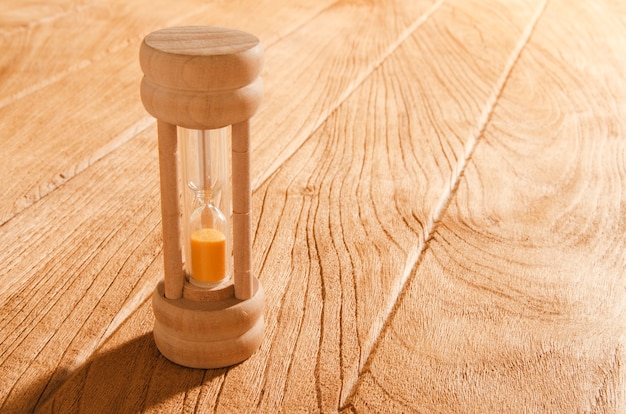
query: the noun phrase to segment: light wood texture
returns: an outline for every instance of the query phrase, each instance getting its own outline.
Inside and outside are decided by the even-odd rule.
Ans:
[[[179,180],[176,173],[178,169],[178,153],[177,126],[158,120],[157,119],[158,131],[159,165],[161,204],[161,212],[163,243],[163,255],[165,286],[164,290],[166,298],[174,300],[182,298],[184,277],[183,272],[182,247],[180,231],[181,226],[179,222],[181,215]]]
[[[24,157],[8,157],[2,177],[16,177],[12,181],[26,188],[24,179],[39,175],[44,167],[57,164],[44,154],[57,147],[57,156],[65,155],[69,141],[61,131],[77,130],[79,125],[90,133],[81,137],[80,147],[93,150],[87,162],[73,151],[66,152],[79,166],[70,177],[76,176],[39,204],[3,227],[3,240],[24,240],[24,244],[11,243],[9,248],[3,251],[3,268],[10,269],[3,277],[2,292],[7,317],[3,330],[7,338],[3,369],[3,391],[8,405],[26,410],[45,399],[105,341],[150,293],[160,276],[146,271],[146,259],[151,264],[159,250],[158,244],[137,244],[143,240],[160,239],[154,219],[159,216],[156,181],[156,159],[147,157],[157,148],[147,144],[148,137],[154,139],[156,130],[140,130],[138,139],[123,145],[116,132],[125,117],[136,117],[128,107],[145,112],[139,102],[136,85],[140,69],[132,68],[140,38],[131,52],[97,62],[70,80],[50,85],[45,94],[34,94],[25,102],[16,103],[15,111],[34,107],[36,102],[51,102],[43,109],[41,124],[19,125],[19,116],[0,117],[1,121],[11,120],[12,129],[7,129],[5,150],[12,147],[27,152]],[[373,9],[366,5],[356,8],[349,4],[319,12],[321,6],[299,3],[294,6],[298,11],[287,27],[271,24],[292,9],[273,0],[259,9],[259,1],[240,8],[251,13],[248,17],[232,13],[231,9],[220,11],[219,18],[253,26],[257,23],[275,39],[310,18],[305,27],[327,26],[328,35],[346,33],[352,27],[368,30],[374,43],[358,42],[366,67],[350,66],[363,75],[396,38],[388,34],[404,31],[427,8],[415,9],[415,4],[391,3]],[[303,98],[315,84],[311,69],[294,73],[282,64],[283,60],[278,53],[274,69],[287,84],[300,80],[310,88],[286,88],[279,90],[291,100],[309,103]],[[350,52],[356,44],[352,42],[316,58],[314,67],[318,77],[333,72],[333,58]],[[68,90],[82,91],[63,98],[77,112],[70,112],[71,122],[49,109],[59,107],[58,103],[49,99]],[[47,302],[47,307],[25,312],[19,294],[35,280],[42,287],[26,304],[30,309],[38,303]],[[89,238],[84,242],[59,245],[57,233],[72,235],[81,229],[87,232]],[[100,89],[93,90],[92,77],[107,79],[111,72],[127,80],[111,91],[109,84],[96,84]],[[107,95],[107,100],[99,107],[85,105],[84,100]],[[34,131],[45,127],[47,141],[33,143]],[[39,329],[58,326],[61,333],[46,335],[41,335]],[[337,13],[351,17],[340,26],[323,22],[338,20]],[[371,19],[380,22],[385,17],[396,23],[391,25],[363,24]],[[324,101],[331,107],[336,105],[340,88]],[[393,20],[394,11],[399,6],[407,20]],[[108,136],[106,151],[116,150],[109,157],[103,157],[103,138]],[[137,157],[123,164],[117,151]],[[36,228],[43,236],[35,242],[28,235]],[[33,160],[49,160],[39,168],[32,170]],[[215,15],[204,11],[195,18],[214,19]],[[268,125],[278,124],[283,114],[268,112],[276,117]],[[98,119],[98,128],[92,127],[84,119]],[[87,168],[96,175],[73,175]],[[326,113],[329,109],[324,105],[315,109],[315,113]],[[13,165],[21,166],[22,175],[13,173]],[[54,144],[43,153],[37,152],[50,142]],[[10,194],[3,205],[12,208]],[[272,100],[273,105],[283,108],[281,100]],[[131,274],[143,276],[141,280],[129,279]],[[304,130],[315,129],[311,124],[305,123]],[[152,3],[142,8],[153,11]],[[306,118],[307,122],[317,120],[315,116]],[[303,112],[311,114],[310,107],[305,107]],[[80,301],[83,307],[77,309],[74,305]],[[75,192],[86,197],[71,197]],[[150,221],[142,221],[149,212]],[[32,355],[37,355],[35,363],[31,363]],[[38,200],[47,193],[37,193]],[[54,271],[62,267],[62,274]],[[48,217],[62,218],[50,221]]]
[[[38,11],[29,26],[27,18],[1,17],[3,56],[0,127],[3,200],[0,209],[0,307],[0,411],[11,412],[137,412],[624,412],[624,371],[625,263],[624,252],[624,73],[626,11],[621,3],[608,1],[450,1],[320,2],[284,0],[216,2],[84,2],[57,0],[53,19]],[[176,24],[213,24],[241,29],[258,35],[265,47],[265,101],[251,122],[253,265],[265,290],[265,338],[252,358],[230,369],[198,370],[182,368],[161,357],[152,339],[153,315],[150,298],[162,274],[156,128],[139,103],[137,49],[146,32]]]
[[[246,120],[232,125],[232,183],[233,205],[233,250],[235,295],[239,300],[251,299],[254,295],[254,279],[252,275],[252,249],[251,226],[251,195],[250,172],[250,121]]]
[[[512,71],[454,194],[386,327],[349,403],[347,412],[547,412],[562,413],[583,412],[620,413],[626,411],[626,373],[620,368],[626,356],[626,264],[624,206],[626,176],[623,163],[626,152],[626,123],[620,112],[626,100],[624,74],[615,60],[625,48],[617,33],[624,32],[626,20],[607,4],[600,5],[551,1]],[[565,28],[560,22],[575,21],[584,15],[585,27]],[[404,369],[392,373],[389,366],[400,366]]]
[[[178,2],[169,0],[129,2],[122,0],[83,2],[79,8],[71,0],[58,0],[59,13],[46,14],[49,1],[36,2],[32,8],[25,6],[14,10],[33,10],[36,14],[13,29],[0,15],[1,66],[12,69],[1,71],[2,95],[0,99],[0,128],[3,132],[3,150],[0,154],[0,187],[3,191],[3,202],[0,206],[0,223],[4,223],[81,172],[152,124],[155,120],[146,116],[137,93],[138,60],[137,50],[143,37],[153,30],[178,25],[215,25],[237,28],[256,34],[266,47],[275,43],[326,8],[332,1],[308,0],[274,0],[223,2],[190,1]],[[280,71],[276,74],[293,83],[294,76],[286,77]],[[80,147],[67,137],[80,137]],[[42,165],[40,159],[49,158],[50,153],[56,156]],[[291,99],[302,91],[291,89]],[[115,88],[111,87],[111,76],[117,79]],[[21,156],[27,148],[29,156]]]

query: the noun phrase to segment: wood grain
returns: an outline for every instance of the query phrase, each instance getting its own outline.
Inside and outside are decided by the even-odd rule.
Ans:
[[[0,3],[0,27],[3,32],[9,32],[21,29],[25,29],[48,21],[56,19],[64,15],[69,14],[78,9],[86,6],[93,2],[93,0],[20,0],[22,1],[6,2]]]
[[[5,319],[1,328],[3,336],[3,370],[2,396],[6,406],[27,410],[47,398],[134,309],[142,295],[152,290],[156,280],[151,280],[144,285],[136,279],[118,281],[120,266],[140,266],[133,274],[142,275],[145,265],[123,256],[135,251],[144,234],[135,227],[143,221],[134,221],[139,207],[152,217],[158,217],[158,210],[149,207],[155,194],[157,173],[150,175],[146,155],[150,147],[139,149],[128,143],[149,128],[154,132],[152,121],[143,115],[137,92],[139,72],[136,62],[137,46],[121,48],[73,74],[25,96],[1,109],[1,120],[7,123],[2,135],[6,141],[1,178],[6,197],[1,206],[5,224],[1,228],[3,241],[22,240],[2,251],[2,296]],[[339,36],[351,27],[373,30],[360,24],[363,16],[391,15],[396,2],[373,9],[366,5],[357,7],[349,3],[317,15],[320,5],[294,4],[299,13],[293,24],[274,30],[268,27],[259,36],[286,35],[275,47],[280,48],[291,36],[288,29],[303,23],[303,16],[317,16],[305,26],[330,28],[326,36]],[[104,171],[94,167],[101,158],[117,149],[137,157]],[[328,65],[339,55],[348,55],[355,42],[333,48],[334,54],[320,55],[313,67],[328,72]],[[111,295],[103,308],[99,299],[110,283],[121,283],[132,288]],[[273,67],[284,83],[289,84],[291,69],[280,65],[285,60],[284,55]],[[323,102],[332,106],[345,95],[341,89],[348,83],[339,77],[333,100]],[[27,301],[22,301],[24,288],[35,282],[40,287],[39,293],[29,293]],[[93,167],[95,171],[78,181],[81,185],[56,193]],[[370,49],[375,52],[398,39],[383,37],[385,43],[375,42]],[[310,90],[289,88],[291,98],[302,99]],[[333,26],[338,14],[355,17],[346,24]],[[234,9],[227,9],[220,14],[224,23],[235,18]],[[73,214],[72,209],[87,213],[99,207],[105,216]],[[106,181],[111,186],[106,194],[114,198],[102,197],[101,181]],[[46,235],[32,243],[29,229]],[[107,78],[114,72],[120,80],[111,88]],[[159,223],[142,225],[150,230],[147,237],[160,237],[151,229]],[[144,207],[125,202],[126,198],[143,201]],[[309,51],[301,49],[290,58],[307,55]],[[364,65],[360,76],[366,76],[372,65]],[[90,199],[89,209],[84,209],[82,196]],[[159,245],[149,244],[145,248],[152,253]],[[281,118],[273,118],[266,123],[275,126]],[[92,285],[97,287],[93,294],[84,297]],[[59,107],[77,109],[63,112],[59,118]],[[42,108],[35,115],[24,108]],[[307,124],[312,119],[306,117],[305,130],[315,129]],[[184,21],[191,23],[203,16],[195,16]],[[412,6],[413,14],[418,18],[420,10]],[[81,140],[68,139],[68,131]],[[316,111],[325,113],[326,109],[320,104]],[[127,236],[133,238],[130,246],[124,241]],[[380,54],[372,53],[371,59],[380,59]],[[270,7],[263,12],[271,15],[274,8]],[[101,278],[99,272],[113,272]],[[308,78],[309,85],[315,84],[315,79]],[[273,7],[278,8],[282,4],[274,2]],[[277,106],[285,103],[274,99]],[[81,91],[72,95],[66,91]],[[52,183],[47,177],[54,174]],[[129,185],[127,192],[120,191]]]
[[[164,0],[127,2],[120,0],[36,0],[32,1],[6,2],[0,5],[0,41],[3,52],[0,63],[11,69],[0,73],[3,89],[0,99],[0,107],[77,72],[95,62],[107,58],[116,51],[129,46],[134,52],[142,38],[150,32],[165,27],[184,24],[218,25],[238,28],[262,35],[263,44],[270,44],[294,30],[333,2],[332,0],[314,2],[309,0],[292,1],[278,0],[211,2],[188,0],[184,2],[175,2]]]
[[[261,107],[257,116],[252,119],[252,149],[256,162],[252,165],[253,189],[265,180],[298,148],[383,60],[411,33],[441,5],[442,0],[421,0],[417,1],[395,0],[387,2],[369,2],[339,1],[321,12],[314,20],[303,26],[282,41],[280,47],[267,49],[263,76],[266,93],[263,101],[268,103]],[[272,122],[263,121],[271,114]]]
[[[150,129],[130,142],[126,150],[136,154],[132,164],[124,157],[108,157],[87,175],[80,175],[44,200],[0,228],[3,246],[2,268],[10,270],[2,275],[0,334],[0,388],[5,409],[10,412],[30,412],[39,399],[43,399],[74,371],[127,316],[126,305],[134,309],[154,289],[156,278],[143,282],[146,269],[154,263],[160,270],[160,216],[158,206],[158,172],[155,145],[155,129]],[[8,240],[20,241],[8,244]]]
[[[320,413],[337,409],[350,392],[392,307],[437,217],[439,206],[449,193],[459,164],[464,162],[467,146],[471,145],[480,126],[475,123],[490,106],[501,78],[505,77],[521,36],[539,8],[539,3],[482,7],[478,2],[446,3],[417,29],[310,139],[259,191],[262,195],[260,223],[256,231],[255,251],[261,254],[263,276],[267,265],[279,263],[284,270],[272,276],[272,287],[284,286],[284,290],[274,293],[280,309],[267,311],[267,320],[277,320],[276,333],[270,347],[264,381],[259,385],[264,391],[255,408],[262,412],[307,410],[314,406]],[[221,392],[235,394],[237,372],[227,378]],[[485,39],[481,31],[496,30],[501,33],[506,26],[508,35]],[[250,408],[224,403],[225,411]],[[284,355],[292,355],[290,362],[284,361]],[[501,13],[509,7],[510,14]]]
[[[568,3],[552,0],[542,15],[544,1],[290,1],[168,2],[158,3],[55,0],[29,25],[24,17],[37,2],[7,3],[0,16],[3,46],[0,99],[0,190],[0,412],[195,412],[355,412],[624,412],[625,272],[625,185],[623,35],[626,28],[625,6],[608,0]],[[266,103],[252,125],[254,265],[266,290],[267,334],[259,352],[244,363],[227,370],[189,370],[168,362],[157,352],[151,333],[154,321],[149,296],[162,275],[156,132],[153,120],[145,116],[138,99],[137,43],[148,30],[174,23],[207,24],[216,22],[258,34],[266,47]],[[27,65],[40,50],[42,65]]]
[[[313,17],[330,2],[277,0],[221,2],[176,2],[161,0],[157,3],[137,1],[93,2],[81,7],[63,5],[64,12],[29,26],[6,32],[0,38],[0,65],[9,69],[0,71],[0,81],[3,86],[0,96],[0,140],[3,150],[0,154],[0,186],[4,199],[0,207],[0,224],[4,223],[78,174],[99,159],[127,141],[155,121],[146,114],[140,102],[136,87],[142,75],[136,58],[141,40],[148,32],[163,27],[185,24],[217,24],[247,30],[259,36],[266,48]],[[280,25],[275,24],[277,18],[283,18]],[[295,18],[284,19],[291,12]]]
[[[254,193],[256,266],[266,290],[267,335],[260,351],[241,365],[191,384],[184,402],[180,392],[154,391],[150,387],[165,386],[153,378],[178,378],[177,368],[154,362],[150,353],[128,352],[124,359],[124,338],[140,337],[150,313],[147,304],[133,314],[98,352],[47,401],[43,408],[95,404],[94,396],[108,392],[109,382],[135,383],[137,376],[111,375],[110,354],[122,358],[117,364],[155,367],[137,389],[150,390],[127,396],[127,404],[113,398],[104,406],[125,409],[160,395],[159,409],[173,411],[193,406],[195,411],[260,412],[315,410],[325,412],[337,410],[356,379],[362,366],[429,231],[442,194],[448,194],[457,164],[465,158],[465,146],[479,128],[474,124],[498,92],[498,80],[505,77],[520,38],[538,8],[521,5],[511,10],[512,19],[500,17],[504,8],[494,10],[474,4],[443,5],[375,71],[297,152]],[[507,29],[508,35],[484,41],[480,30]],[[432,58],[440,52],[446,55],[445,65]],[[440,74],[448,65],[456,69],[447,71],[444,83]],[[419,73],[420,82],[403,82]],[[468,19],[470,10],[477,15],[476,20]],[[157,409],[147,403],[141,410]],[[91,390],[83,395],[77,389]],[[406,62],[420,62],[419,67]]]
[[[450,203],[393,314],[345,411],[398,412],[571,412],[620,413],[626,411],[626,376],[622,368],[626,354],[626,269],[625,236],[626,153],[624,113],[626,89],[619,59],[624,53],[624,14],[615,13],[610,2],[571,3],[552,1],[502,92],[488,125]]]

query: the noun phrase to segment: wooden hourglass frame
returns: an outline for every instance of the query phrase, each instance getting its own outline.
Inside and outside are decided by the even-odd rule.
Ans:
[[[264,297],[262,287],[251,271],[249,118],[256,112],[262,97],[262,82],[259,76],[262,64],[262,49],[257,37],[241,31],[214,27],[188,26],[158,30],[145,37],[140,49],[140,62],[144,77],[141,84],[141,98],[147,112],[157,118],[163,236],[164,280],[159,283],[153,294],[153,308],[155,316],[154,336],[158,349],[167,359],[184,366],[199,368],[213,368],[230,366],[246,359],[260,347],[264,331],[263,310]],[[231,125],[232,197],[232,277],[215,287],[205,288],[192,284],[184,269],[182,248],[185,231],[181,231],[181,194],[177,152],[179,145],[178,127],[194,130],[214,130]]]

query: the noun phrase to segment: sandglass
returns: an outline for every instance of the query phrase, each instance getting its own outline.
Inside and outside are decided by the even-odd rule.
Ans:
[[[262,64],[262,49],[257,37],[241,31],[215,27],[187,26],[158,30],[145,37],[140,49],[140,63],[144,75],[141,85],[141,99],[147,111],[157,119],[163,236],[164,280],[157,285],[152,300],[155,319],[154,336],[157,347],[166,358],[181,365],[198,368],[214,368],[228,366],[245,360],[259,347],[263,336],[263,289],[251,270],[249,120],[261,102],[262,82],[259,76]]]

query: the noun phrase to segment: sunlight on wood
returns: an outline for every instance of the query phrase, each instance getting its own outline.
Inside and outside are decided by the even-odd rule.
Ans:
[[[568,2],[561,0],[222,1],[22,0],[0,5],[0,141],[0,189],[0,412],[425,412],[597,412],[626,413],[626,200],[626,76],[624,71],[626,6],[611,0]],[[143,109],[139,96],[138,46],[147,32],[174,25],[217,25],[244,30],[258,36],[265,48],[263,104],[251,122],[251,154],[253,269],[265,289],[265,335],[259,350],[246,361],[229,369],[195,370],[173,364],[161,356],[153,340],[154,312],[149,298],[163,273],[156,122]]]

